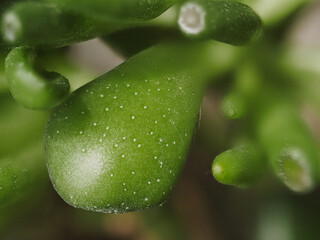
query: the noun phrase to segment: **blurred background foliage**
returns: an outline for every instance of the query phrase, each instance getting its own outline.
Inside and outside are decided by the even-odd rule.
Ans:
[[[315,240],[320,239],[320,193],[319,189],[303,195],[291,192],[276,178],[269,172],[256,184],[251,189],[240,189],[220,184],[212,177],[211,166],[213,159],[220,153],[234,145],[237,140],[236,136],[248,135],[254,128],[252,119],[252,108],[256,109],[255,98],[263,98],[277,105],[283,96],[297,107],[319,145],[320,135],[320,2],[299,0],[263,1],[246,0],[241,2],[247,2],[261,15],[266,27],[263,39],[240,49],[243,53],[236,61],[235,67],[221,75],[219,81],[210,88],[204,98],[198,125],[186,165],[171,197],[162,207],[142,212],[119,215],[93,213],[75,209],[65,204],[55,191],[50,183],[45,164],[42,139],[48,113],[27,110],[18,105],[8,93],[2,62],[0,72],[0,177],[6,175],[6,182],[0,182],[0,191],[5,191],[1,184],[11,184],[10,189],[22,194],[10,199],[10,204],[0,206],[0,239],[48,240],[61,239],[155,239],[190,239],[205,240],[209,239],[228,240]],[[48,70],[53,69],[64,74],[69,79],[73,90],[123,62],[126,58],[148,46],[182,36],[169,26],[160,31],[153,26],[114,33],[108,36],[43,54],[42,61]],[[234,113],[229,113],[225,97],[232,91],[246,93],[246,98],[236,96],[240,115],[251,117],[230,120]],[[16,179],[17,171],[22,172],[25,178]],[[270,85],[277,86],[277,91],[268,91]],[[222,57],[227,53],[222,50],[216,56]],[[266,79],[256,80],[262,75]],[[16,168],[13,164],[19,164],[20,168]],[[126,36],[130,36],[129,44]],[[128,48],[120,48],[124,44]]]

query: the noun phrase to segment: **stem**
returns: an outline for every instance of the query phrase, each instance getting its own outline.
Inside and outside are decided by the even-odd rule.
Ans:
[[[223,100],[222,105],[222,109],[226,116],[232,119],[237,119],[246,117],[255,107],[256,99],[259,99],[259,93],[261,90],[261,82],[262,80],[260,74],[257,70],[257,66],[252,61],[246,54],[244,62],[240,63],[240,67],[235,71],[235,80],[230,91]]]
[[[233,69],[238,62],[239,58],[242,54],[244,49],[240,47],[237,47],[230,45],[218,42],[210,41],[204,41],[196,43],[194,42],[190,43],[190,48],[195,48],[194,52],[198,51],[202,53],[200,55],[194,54],[199,58],[194,58],[193,62],[199,64],[198,68],[202,69],[202,70],[206,75],[205,81],[205,85],[208,85],[215,81],[217,76],[219,76]],[[196,64],[193,64],[192,68],[197,68]],[[197,44],[202,47],[197,50]]]
[[[0,157],[8,155],[10,152],[14,152],[15,150],[20,148],[28,142],[30,141],[34,141],[37,136],[42,133],[42,129],[44,128],[45,122],[48,117],[48,113],[41,111],[33,111],[25,108],[21,106],[13,99],[9,93],[6,93],[0,96],[0,124],[1,128],[0,135]],[[38,129],[41,127],[41,130]]]

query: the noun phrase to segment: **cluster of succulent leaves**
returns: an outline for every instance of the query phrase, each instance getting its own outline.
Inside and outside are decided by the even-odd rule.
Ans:
[[[214,177],[222,183],[242,188],[252,186],[270,169],[290,189],[297,192],[311,191],[318,183],[320,158],[316,142],[303,120],[299,111],[300,98],[296,93],[300,91],[298,78],[292,75],[281,62],[284,57],[275,56],[271,50],[273,42],[267,36],[298,8],[310,1],[304,0],[292,0],[289,7],[280,1],[254,0],[233,1],[229,0],[194,0],[190,1],[170,0],[58,0],[24,1],[7,0],[0,3],[2,39],[0,43],[7,85],[4,78],[0,78],[0,205],[7,204],[30,191],[43,176],[44,163],[40,164],[43,154],[43,142],[41,138],[49,110],[50,114],[45,131],[45,156],[50,178],[56,191],[70,205],[88,210],[114,213],[141,210],[160,205],[167,199],[183,167],[199,116],[202,98],[209,85],[215,84],[220,77],[232,73],[232,80],[220,107],[228,118],[235,119],[238,127],[235,131],[233,145],[214,159],[212,170]],[[44,57],[47,52],[58,51],[60,47],[99,37],[128,59],[120,66],[75,90],[71,88],[68,79],[62,74],[45,70]],[[75,78],[81,78],[80,70],[70,68],[64,71]],[[55,66],[64,64],[64,56],[54,56]],[[20,106],[11,99],[9,91]],[[39,136],[33,136],[35,130]]]

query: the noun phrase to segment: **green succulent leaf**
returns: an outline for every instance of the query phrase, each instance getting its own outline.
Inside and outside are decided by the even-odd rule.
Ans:
[[[0,156],[0,207],[9,205],[24,197],[33,190],[38,188],[36,187],[42,184],[41,183],[45,177],[45,168],[44,159],[43,142],[38,140],[31,143],[25,146],[15,149],[15,152],[9,154],[5,156]]]
[[[243,117],[247,112],[247,105],[245,97],[241,96],[241,94],[237,92],[234,91],[225,96],[225,97],[222,102],[222,109],[225,115],[230,118],[233,119],[238,119]]]
[[[55,4],[39,1],[27,1],[23,2],[17,3],[8,8],[2,15],[1,28],[3,38],[6,43],[12,46],[27,46],[41,48],[54,48],[64,46],[94,38],[128,26],[133,23],[121,24],[112,20],[108,23],[96,21],[86,16],[75,13]]]
[[[296,192],[308,192],[315,188],[317,182],[319,177],[318,173],[319,165],[319,154],[316,143],[314,139],[294,108],[289,104],[278,99],[278,100],[275,104],[268,108],[264,108],[264,112],[258,122],[258,135],[260,140],[267,152],[270,163],[274,172],[287,187]]]
[[[187,36],[193,39],[212,39],[234,45],[242,45],[248,42],[257,36],[260,32],[262,25],[262,23],[258,15],[247,5],[233,1],[223,0],[224,1],[210,0],[196,0],[194,1],[187,1],[182,4],[178,20],[181,31]]]
[[[16,100],[22,105],[28,108],[35,109],[47,109],[55,107],[61,103],[69,95],[70,87],[68,80],[58,73],[52,72],[37,71],[34,61],[36,56],[35,51],[27,47],[19,47],[12,50],[7,57],[5,62],[6,68],[6,76],[11,93]]]
[[[164,12],[179,0],[120,0],[89,0],[47,0],[49,1],[67,8],[73,11],[76,11],[100,21],[108,21],[112,20],[123,21],[143,21],[152,19],[158,16]]]
[[[69,95],[70,87],[68,80],[58,73],[52,72],[43,72],[37,71],[35,64],[35,58],[36,56],[34,50],[27,47],[19,47],[12,50],[7,57],[5,62],[6,68],[6,77],[8,81],[9,88],[14,98],[22,105],[28,108],[35,109],[47,109],[55,107],[61,103]]]
[[[264,157],[261,150],[258,146],[254,144],[250,144],[230,149],[218,155],[215,159],[212,166],[212,171],[215,178],[220,182],[224,184],[240,187],[248,187],[256,183],[261,177],[266,170],[266,166]]]
[[[144,209],[162,204],[166,200],[174,185],[183,165],[192,137],[200,106],[205,81],[203,81],[205,75],[195,60],[204,49],[191,47],[191,51],[185,46],[181,44],[158,46],[145,51],[129,60],[115,69],[86,85],[73,93],[68,100],[53,112],[48,123],[46,134],[46,154],[49,173],[55,188],[62,198],[71,205],[88,210],[104,212],[126,212]]]

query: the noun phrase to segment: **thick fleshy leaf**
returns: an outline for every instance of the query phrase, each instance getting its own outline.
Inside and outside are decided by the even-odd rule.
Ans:
[[[183,53],[184,48],[175,46],[158,46],[148,50],[132,58],[109,73],[97,79],[73,93],[67,102],[54,111],[49,121],[46,133],[46,153],[49,172],[55,188],[64,200],[73,206],[95,211],[108,212],[125,212],[143,209],[163,203],[172,189],[180,172],[191,141],[200,106],[204,81],[200,81],[205,74],[196,71],[198,65],[195,56]],[[193,52],[199,52],[199,48]]]

